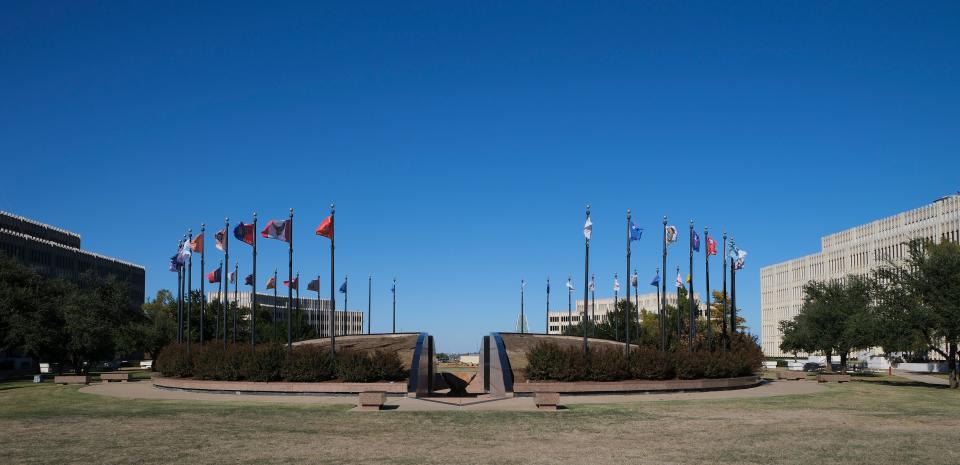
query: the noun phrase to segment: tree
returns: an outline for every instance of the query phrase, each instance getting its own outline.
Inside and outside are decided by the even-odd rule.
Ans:
[[[943,240],[938,243],[927,240],[914,240],[907,244],[908,254],[903,263],[889,262],[873,272],[877,285],[875,299],[878,304],[882,333],[880,339],[886,353],[915,346],[918,340],[924,342],[927,350],[942,355],[947,361],[951,388],[958,388],[957,359],[957,345],[960,338],[960,244]]]

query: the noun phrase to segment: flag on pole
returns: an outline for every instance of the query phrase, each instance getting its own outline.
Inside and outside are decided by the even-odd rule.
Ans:
[[[215,233],[215,248],[221,251],[225,251],[226,246],[225,245],[227,236],[227,232],[226,228],[223,229]],[[237,239],[243,240],[242,236]]]
[[[250,245],[254,245],[254,233],[253,224],[244,224],[243,222],[239,222],[235,227],[233,232],[235,238]],[[222,244],[219,240],[217,248],[223,250]]]
[[[680,273],[678,272],[676,279],[676,287],[679,288],[684,287],[683,281]]]
[[[332,240],[334,236],[334,230],[332,216],[331,214],[330,216],[326,217],[316,229],[316,235],[327,237],[327,238]]]
[[[229,278],[229,283],[234,284],[232,283],[236,283],[237,277],[237,273],[236,271],[232,271],[228,274]]]
[[[191,251],[196,252],[203,253],[204,242],[204,238],[202,233],[196,236],[190,243],[190,247]]]
[[[293,279],[292,286],[293,289],[299,289],[298,284],[299,286],[299,276],[298,276]],[[291,287],[291,284],[289,280],[285,280],[284,279],[283,284],[288,287]]]
[[[209,283],[221,283],[221,268],[218,268],[208,273],[207,273],[206,277]]]
[[[699,252],[700,250],[700,238],[696,230],[693,230],[692,243],[692,248],[695,252]]]
[[[669,245],[677,242],[677,231],[676,227],[672,226],[667,226],[665,230],[665,238],[668,246]]]
[[[613,289],[615,292],[619,292],[620,288],[620,284],[617,277],[615,277],[614,282]]]
[[[177,257],[177,262],[180,266],[184,266],[187,262],[191,255],[190,247],[187,241],[184,241],[181,245],[176,257]]]
[[[640,228],[638,225],[631,221],[630,228],[630,235],[629,237],[631,241],[633,241],[641,239],[643,231],[643,228]]]
[[[650,283],[650,285],[655,287],[659,287],[660,282],[660,278],[659,273],[657,273]]]
[[[737,271],[743,268],[745,264],[745,257],[747,256],[747,252],[746,252],[741,249],[736,249],[736,256],[734,259],[734,266]]]
[[[307,286],[307,290],[310,291],[315,291],[319,292],[319,288],[320,284],[319,279],[320,278],[309,281]]]
[[[285,242],[290,242],[292,227],[292,223],[290,219],[281,221],[277,220],[270,220],[263,230],[261,232],[261,236],[265,238],[279,240]]]
[[[395,292],[396,290],[396,282],[394,281],[391,288],[391,292]]]
[[[631,284],[635,289],[638,285],[638,276],[635,272],[632,276],[631,274]]]
[[[275,289],[276,285],[276,278],[271,276],[268,280],[266,284],[266,289]]]
[[[710,255],[717,255],[717,243],[712,237],[708,236],[707,237],[706,241],[707,245],[707,254]]]
[[[178,255],[176,254],[172,256],[170,260],[169,271],[173,272],[177,272],[179,270]]]
[[[569,279],[566,284],[566,287],[571,291],[575,290],[575,289],[571,281]]]
[[[685,281],[686,283],[690,283],[691,281],[691,274],[688,273],[688,274]]]
[[[252,286],[254,286],[255,285],[252,274],[245,276],[245,285]]]
[[[347,294],[347,281],[345,280],[343,284],[340,286],[339,291],[341,293]]]
[[[590,240],[592,235],[592,222],[590,217],[588,216],[584,225],[583,230],[584,237],[588,240]]]
[[[549,293],[550,291],[550,283],[548,278],[546,285],[546,292]]]

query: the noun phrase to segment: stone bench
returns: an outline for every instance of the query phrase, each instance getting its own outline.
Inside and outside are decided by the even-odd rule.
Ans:
[[[360,392],[358,398],[358,408],[362,410],[381,410],[386,401],[386,391],[368,391],[366,392]]]
[[[838,382],[836,383],[851,382],[851,376],[846,374],[817,374],[817,383]]]
[[[127,382],[131,380],[131,373],[115,372],[117,373],[103,373],[100,375],[101,383],[107,383],[113,381]]]
[[[87,375],[59,375],[54,377],[54,382],[57,384],[89,384],[91,378]]]
[[[806,373],[802,372],[778,371],[777,374],[777,380],[806,380]]]
[[[559,405],[560,396],[559,392],[536,392],[534,398],[534,403],[538,409],[549,410],[556,410]]]

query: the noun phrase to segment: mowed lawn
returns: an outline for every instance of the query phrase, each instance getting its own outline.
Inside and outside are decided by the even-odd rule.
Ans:
[[[561,412],[350,412],[351,405],[331,406],[115,399],[81,393],[74,387],[18,382],[0,383],[0,463],[152,464],[157,463],[267,464],[272,463],[529,464],[578,463],[618,464],[713,463],[803,464],[868,463],[873,465],[960,463],[960,393],[941,388],[882,380],[830,386],[826,392],[814,395],[714,401],[637,402],[632,404],[574,405]]]

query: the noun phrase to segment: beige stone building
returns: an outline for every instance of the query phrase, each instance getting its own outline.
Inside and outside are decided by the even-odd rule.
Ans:
[[[567,310],[555,310],[549,312],[549,325],[548,334],[561,334],[566,327],[571,325]],[[614,300],[611,296],[607,298],[597,298],[594,311],[592,299],[590,309],[594,322],[603,321],[608,313],[614,309]],[[637,298],[640,310],[656,313],[658,308],[657,302],[658,294],[655,292],[640,294]],[[573,308],[572,325],[578,325],[583,311],[583,299],[577,299]],[[676,289],[668,286],[667,299],[668,305],[675,306],[677,297]],[[702,315],[705,304],[700,301],[700,293],[694,292],[694,297],[699,303]],[[635,300],[633,295],[630,296],[631,303]],[[533,319],[528,313],[527,318]],[[621,295],[620,300],[625,299]]]
[[[923,238],[938,240],[942,237],[955,242],[960,236],[960,193],[941,198],[928,205],[822,237],[820,252],[761,268],[761,342],[764,353],[768,356],[787,356],[779,348],[782,336],[777,324],[782,320],[790,319],[799,313],[803,300],[802,286],[812,280],[822,281],[841,278],[851,274],[863,276],[869,274],[871,270],[888,260],[902,260],[907,252],[906,243],[912,239]]]

